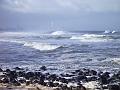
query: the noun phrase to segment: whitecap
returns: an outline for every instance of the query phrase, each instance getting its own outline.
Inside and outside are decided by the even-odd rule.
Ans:
[[[54,31],[56,32],[52,32],[51,35],[65,35],[67,33],[63,31]]]
[[[113,62],[117,64],[120,64],[120,58],[113,58],[112,61]]]
[[[113,34],[117,32],[113,30],[111,33]]]
[[[102,42],[106,41],[111,40],[111,39],[104,35],[100,35],[92,34],[83,34],[85,35],[77,36],[73,36],[69,39],[74,39],[72,40],[76,39],[74,40],[79,40],[83,42]]]
[[[5,42],[17,43],[27,47],[33,48],[41,51],[47,51],[48,49],[48,51],[57,49],[58,48],[62,47],[63,46],[53,44],[45,43],[36,42],[32,42],[28,41],[30,42],[26,41],[14,40],[8,40],[0,39],[0,41]]]
[[[41,51],[45,51],[54,50],[61,47],[62,46],[51,44],[46,43],[32,42],[28,42],[24,43],[24,46],[27,46]]]
[[[109,30],[105,30],[104,33],[107,34],[111,32]]]

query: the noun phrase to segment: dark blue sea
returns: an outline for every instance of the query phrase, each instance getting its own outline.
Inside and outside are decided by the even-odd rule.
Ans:
[[[52,73],[56,73],[58,74],[64,72],[69,72],[69,71],[78,69],[83,68],[87,68],[96,70],[109,71],[115,71],[120,69],[120,32],[114,31],[64,31],[55,31],[51,32],[47,32],[43,33],[35,32],[0,32],[0,67],[3,68],[7,68],[22,67],[26,69],[33,70],[37,70],[42,66],[46,66],[48,70],[48,72]]]

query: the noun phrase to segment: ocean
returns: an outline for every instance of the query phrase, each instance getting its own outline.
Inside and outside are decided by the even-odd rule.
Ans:
[[[59,73],[63,73],[82,68],[86,68],[95,70],[104,71],[109,71],[111,72],[116,71],[120,69],[120,32],[114,31],[55,31],[51,32],[47,32],[43,33],[35,32],[0,32],[0,67],[3,68],[9,68],[20,67],[31,70],[39,70],[41,66],[46,66],[47,68],[47,72],[59,74]]]

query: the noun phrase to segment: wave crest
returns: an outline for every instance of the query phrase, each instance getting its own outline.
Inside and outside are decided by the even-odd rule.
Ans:
[[[52,32],[51,35],[65,35],[67,33],[63,31],[54,31],[56,32]]]
[[[69,39],[74,39],[79,40],[83,42],[102,42],[106,41],[111,40],[110,38],[104,35],[100,35],[92,34],[83,34],[85,35],[77,36],[73,36]]]
[[[49,51],[47,50],[51,51],[49,50],[54,50],[61,47],[62,46],[51,44],[45,43],[31,42],[27,42],[23,45],[26,46],[42,51]]]

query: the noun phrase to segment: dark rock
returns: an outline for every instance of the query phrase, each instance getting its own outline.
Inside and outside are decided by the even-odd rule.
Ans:
[[[59,85],[60,89],[61,90],[70,90],[67,86],[66,84],[62,85]]]
[[[19,70],[24,70],[24,69],[19,67],[16,67],[12,69]]]
[[[4,72],[3,71],[0,67],[0,72]]]
[[[29,80],[26,81],[26,86],[30,85],[31,83],[31,81]]]
[[[34,84],[39,83],[39,80],[35,79],[31,82]]]
[[[67,79],[60,77],[59,76],[59,81],[63,83],[68,83]]]
[[[54,86],[57,87],[59,86],[59,83],[55,82],[53,82]]]
[[[44,66],[43,65],[40,69],[44,71],[46,71],[48,69]]]
[[[20,71],[18,72],[17,73],[18,77],[25,77],[26,73],[25,75],[25,71]]]
[[[47,86],[51,87],[55,87],[53,82],[49,82],[48,81]]]
[[[88,90],[83,86],[81,86],[80,90]]]
[[[13,79],[9,82],[11,83],[15,86],[20,86],[21,84],[15,79]]]
[[[83,71],[79,70],[75,70],[76,73],[78,73],[78,75],[83,75],[84,74]]]
[[[40,84],[46,86],[46,83],[44,82],[44,78],[40,78],[38,82],[38,84]]]
[[[34,77],[34,73],[32,72],[28,72],[25,74],[25,78],[29,80],[30,78]]]
[[[90,71],[91,75],[97,75],[97,72],[94,70],[92,70]]]
[[[48,76],[48,79],[54,81],[57,79],[57,75],[56,74],[52,74]]]
[[[112,85],[108,85],[109,90],[120,90],[120,89],[119,85],[114,85],[116,84]]]
[[[79,82],[82,81],[87,81],[87,77],[83,75],[80,75],[74,78]]]
[[[37,78],[41,76],[43,74],[40,72],[34,72],[35,77]]]
[[[17,74],[16,71],[7,71],[6,74],[10,79],[11,80],[17,78]]]
[[[17,80],[21,83],[26,83],[26,81],[22,76],[20,79],[20,76]]]
[[[9,69],[6,69],[5,72],[8,73],[12,70]]]
[[[111,73],[106,72],[102,74],[101,74],[99,79],[100,79],[101,84],[108,84],[109,82],[108,81],[110,76],[108,75]]]
[[[73,77],[75,75],[71,74],[59,74],[63,77]]]
[[[6,77],[5,77],[1,79],[1,82],[4,83],[9,83],[9,79]]]
[[[94,76],[89,76],[91,77],[87,77],[87,81],[96,81],[98,77]]]

